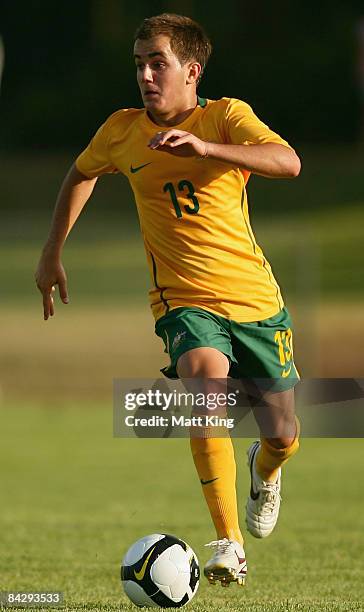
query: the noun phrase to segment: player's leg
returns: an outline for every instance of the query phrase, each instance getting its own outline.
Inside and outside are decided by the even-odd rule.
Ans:
[[[203,491],[216,531],[217,539],[226,539],[244,542],[239,526],[235,485],[236,475],[236,467],[233,446],[227,428],[219,428],[219,437],[216,437],[216,426],[192,428],[190,441],[192,453]],[[206,395],[210,393],[226,393],[226,387],[224,383],[229,371],[229,361],[225,355],[215,349],[206,347],[193,349],[183,354],[178,360],[177,369],[179,377],[185,380],[189,387],[194,386],[194,393],[202,392]],[[190,381],[193,377],[196,381]]]
[[[291,388],[284,391],[274,393],[267,391],[262,393],[261,404],[259,408],[255,405],[253,410],[261,431],[261,445],[256,460],[256,466],[258,474],[266,481],[276,482],[279,469],[297,452],[299,445],[299,426],[295,411],[294,388]]]
[[[294,388],[275,393],[262,392],[259,400],[252,403],[252,407],[261,432],[260,440],[253,443],[248,450],[248,463],[251,475],[251,487],[246,506],[246,520],[248,529],[253,536],[260,538],[267,537],[273,530],[277,522],[279,513],[281,497],[281,468],[297,451],[299,447],[299,425],[294,410]]]
[[[215,547],[214,554],[205,567],[204,573],[212,584],[218,580],[226,587],[233,581],[243,585],[247,569],[242,535],[239,527],[236,488],[236,468],[233,445],[227,428],[222,427],[218,428],[218,438],[215,426],[191,428],[191,448],[194,461],[200,480],[203,492],[216,530],[217,540],[210,544]],[[188,388],[196,393],[202,392],[208,394],[226,393],[226,379],[231,365],[226,355],[213,348],[202,347],[193,349],[181,355],[177,363],[177,372]],[[219,416],[226,416],[226,407],[220,407]]]
[[[298,422],[295,416],[294,395],[294,385],[300,380],[293,359],[293,345],[290,315],[285,307],[278,314],[263,321],[244,324],[232,323],[232,343],[234,354],[238,363],[237,372],[245,379],[255,417],[260,429],[260,441],[254,442],[248,450],[248,463],[251,474],[251,486],[246,507],[246,519],[248,530],[256,537],[265,537],[271,533],[277,521],[280,507],[281,467],[298,451]]]
[[[170,365],[162,370],[165,376],[172,378],[184,377],[186,386],[192,386],[192,391],[214,392],[222,390],[222,386],[226,385],[226,378],[230,364],[236,361],[232,352],[229,321],[200,308],[189,307],[173,309],[156,322],[156,333],[165,342],[165,350],[170,355]],[[216,428],[205,428],[195,437],[196,428],[191,431],[191,442],[192,452],[203,490],[217,533],[216,550],[212,560],[215,570],[219,572],[217,578],[223,584],[228,584],[232,580],[242,583],[246,572],[245,554],[242,545],[242,536],[239,528],[235,485],[236,469],[232,444],[227,430],[218,434]],[[213,580],[213,572],[209,573],[208,578]]]

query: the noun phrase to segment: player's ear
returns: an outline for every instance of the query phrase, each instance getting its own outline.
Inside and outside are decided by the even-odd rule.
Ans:
[[[201,65],[197,62],[192,62],[188,64],[186,83],[190,84],[195,83],[197,83],[199,77],[201,73]]]

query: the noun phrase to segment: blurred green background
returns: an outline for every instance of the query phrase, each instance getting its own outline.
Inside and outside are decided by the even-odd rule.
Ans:
[[[92,409],[91,438],[97,447],[98,430],[104,438],[96,462],[100,467],[90,485],[96,490],[104,479],[111,478],[123,497],[123,483],[116,481],[115,470],[108,475],[107,435],[112,446],[120,445],[121,480],[128,477],[133,456],[141,450],[112,439],[112,377],[157,377],[167,358],[156,336],[147,298],[149,280],[131,191],[124,176],[103,177],[69,238],[63,256],[69,279],[70,305],[56,304],[56,316],[45,324],[33,274],[48,229],[55,198],[65,172],[107,115],[119,107],[140,106],[131,54],[132,34],[144,16],[166,11],[183,13],[202,22],[212,39],[215,49],[199,92],[210,99],[228,95],[248,101],[260,117],[294,146],[302,158],[302,174],[292,182],[251,177],[248,188],[253,227],[280,283],[294,321],[296,362],[304,377],[364,377],[363,283],[364,169],[362,60],[359,32],[363,2],[321,2],[319,9],[316,2],[224,2],[193,0],[142,1],[132,4],[119,0],[65,2],[19,1],[1,6],[0,32],[6,52],[0,103],[0,193],[1,209],[0,240],[0,430],[8,442],[1,445],[0,471],[7,502],[0,510],[0,540],[5,581],[0,586],[28,583],[32,576],[39,588],[49,575],[39,559],[51,554],[45,542],[28,557],[20,552],[26,531],[40,537],[43,522],[51,529],[66,529],[80,512],[78,503],[72,515],[72,500],[84,495],[90,507],[81,511],[93,513],[91,489],[88,498],[84,465],[79,474],[84,484],[77,495],[80,456],[91,452],[87,422],[88,409]],[[158,513],[166,515],[155,523],[157,530],[170,522],[167,497],[173,495],[174,469],[169,446],[164,464],[160,453],[148,455],[149,468],[171,485],[162,487]],[[62,494],[42,505],[52,471],[38,469],[56,447],[60,454],[68,452],[68,433],[73,437],[66,471],[58,459],[56,467]],[[105,521],[121,521],[132,538],[143,534],[143,524],[119,513],[117,502],[114,509],[105,504]],[[146,485],[127,486],[127,505],[137,512]],[[315,467],[303,457],[301,467],[307,480]],[[315,452],[324,466],[328,455],[317,446]],[[328,465],[329,483],[335,493],[335,477]],[[36,484],[38,474],[46,484],[42,493]],[[358,470],[358,444],[351,459]],[[180,519],[171,523],[170,530],[180,531]],[[9,528],[15,533],[13,543],[5,535]],[[147,493],[158,496],[158,482]],[[196,486],[192,466],[187,479]],[[43,433],[35,445],[34,428]],[[176,447],[176,455],[181,462],[185,454]],[[70,546],[77,540],[77,529],[71,535]],[[70,463],[74,466],[75,476],[69,480]],[[59,419],[54,427],[47,427],[53,418]],[[345,450],[350,465],[350,444]],[[145,529],[153,529],[149,516]],[[120,532],[120,550],[125,546]],[[81,575],[79,597],[83,597]],[[91,461],[86,470],[95,470]],[[340,490],[336,502],[340,506]]]

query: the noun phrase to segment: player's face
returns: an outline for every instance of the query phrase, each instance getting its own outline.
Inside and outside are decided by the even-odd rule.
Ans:
[[[134,48],[134,56],[137,69],[137,79],[145,108],[153,115],[166,115],[177,110],[183,110],[183,105],[187,95],[187,85],[190,79],[190,69],[188,64],[181,65],[180,61],[171,49],[169,36],[160,35],[149,40],[136,40]]]

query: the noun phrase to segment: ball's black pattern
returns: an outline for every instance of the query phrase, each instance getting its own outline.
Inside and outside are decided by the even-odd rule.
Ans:
[[[140,585],[148,597],[159,606],[164,608],[175,607],[182,607],[190,600],[187,592],[179,602],[173,601],[160,590],[152,581],[150,571],[153,564],[160,555],[167,549],[172,546],[178,544],[185,552],[189,548],[184,541],[169,534],[162,534],[164,537],[148,548],[137,562],[129,566],[121,565],[121,581],[132,581]],[[198,582],[200,575],[199,567],[194,555],[191,560],[191,575],[189,585],[193,592]],[[148,560],[143,577],[141,581],[136,578],[135,573],[140,572],[151,550],[153,547],[153,551]]]

